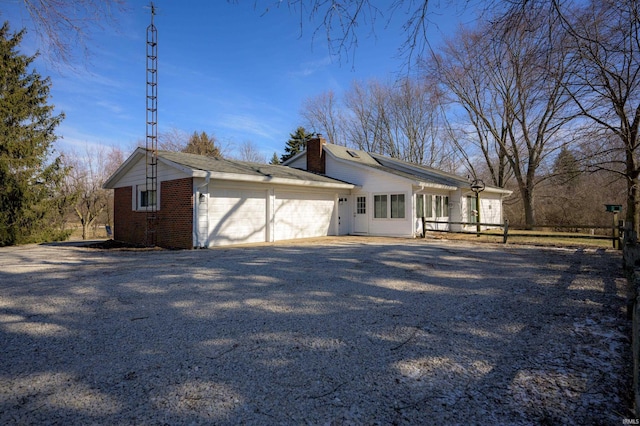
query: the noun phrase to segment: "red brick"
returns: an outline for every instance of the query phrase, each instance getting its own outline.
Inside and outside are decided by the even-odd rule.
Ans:
[[[321,135],[317,135],[317,137],[310,139],[307,143],[307,170],[314,173],[324,174],[326,161],[324,152],[323,147],[326,143],[326,141]]]
[[[191,177],[169,181],[160,182],[160,207],[157,213],[156,245],[160,247],[189,249],[193,248],[193,182]],[[147,245],[146,233],[147,225],[147,212],[134,211],[132,203],[132,187],[115,188],[114,197],[114,240],[135,244]]]

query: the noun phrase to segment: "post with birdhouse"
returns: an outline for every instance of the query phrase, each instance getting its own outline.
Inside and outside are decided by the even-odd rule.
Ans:
[[[613,215],[612,237],[613,243],[613,248],[620,250],[622,249],[620,241],[620,233],[618,219],[618,213],[621,212],[622,206],[614,204],[605,204],[606,211],[612,213]]]

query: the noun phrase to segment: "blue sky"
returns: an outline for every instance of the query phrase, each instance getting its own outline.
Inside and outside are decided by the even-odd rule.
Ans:
[[[155,25],[158,31],[158,126],[160,134],[174,129],[189,133],[203,131],[213,135],[234,155],[233,147],[250,140],[269,160],[275,151],[280,156],[291,133],[304,122],[299,113],[304,100],[330,90],[340,96],[354,80],[391,80],[401,71],[403,62],[397,52],[403,41],[402,25],[405,17],[399,13],[388,25],[380,19],[373,36],[369,26],[360,27],[358,49],[340,57],[331,56],[323,33],[314,34],[315,23],[302,19],[307,28],[300,29],[300,16],[286,7],[272,8],[266,13],[252,0],[242,0],[231,3],[222,0],[181,2],[166,0],[156,0]],[[146,29],[150,22],[149,2],[131,1],[126,12],[117,15],[117,25],[96,30],[89,44],[91,52],[88,61],[72,69],[58,69],[40,58],[34,64],[39,73],[52,79],[52,103],[67,116],[57,132],[62,138],[57,145],[59,150],[84,150],[86,146],[102,145],[119,147],[128,153],[145,138],[146,78]],[[439,9],[439,3],[433,2],[434,24],[430,26],[430,41],[437,43],[442,33],[451,34],[462,17],[458,8]],[[30,25],[20,1],[3,1],[1,19],[10,21],[13,30]],[[32,35],[26,38],[20,49],[25,53],[32,54],[38,46]],[[259,3],[272,5],[278,2],[266,0]]]

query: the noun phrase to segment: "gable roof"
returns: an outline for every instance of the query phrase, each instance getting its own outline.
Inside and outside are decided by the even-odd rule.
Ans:
[[[326,187],[340,189],[353,189],[355,185],[310,172],[279,165],[272,165],[208,157],[200,155],[168,151],[158,151],[158,161],[178,169],[193,177],[207,177],[211,179],[285,184],[299,186]],[[115,188],[118,181],[139,161],[146,156],[146,149],[138,148],[134,152],[103,185],[104,188]]]
[[[434,187],[447,190],[455,190],[461,188],[470,188],[470,183],[468,179],[430,167],[396,159],[377,154],[333,144],[326,143],[323,147],[324,151],[340,161],[348,162],[371,168],[386,173],[401,177],[412,181],[419,185]],[[508,195],[513,191],[491,186],[486,186],[485,190],[492,192]],[[306,151],[305,150],[283,164],[287,164],[302,155],[306,155]]]

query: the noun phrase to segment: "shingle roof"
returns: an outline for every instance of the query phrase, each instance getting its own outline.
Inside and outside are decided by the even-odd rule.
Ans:
[[[469,187],[470,183],[468,179],[430,167],[400,160],[373,153],[332,144],[325,144],[323,148],[337,158],[343,160],[364,165],[371,168],[415,181],[440,185],[455,188]],[[509,191],[493,187],[486,187],[495,191],[508,193]]]
[[[168,151],[158,151],[158,157],[181,165],[191,169],[221,173],[247,175],[257,177],[274,178],[295,180],[322,183],[346,183],[341,181],[317,174],[285,166],[264,164],[208,157],[200,155]]]
[[[447,178],[435,172],[427,173],[426,170],[416,170],[414,164],[403,162],[399,160],[395,161],[390,158],[375,154],[331,144],[327,144],[323,147],[336,157],[340,159],[364,165],[377,170],[415,181],[427,182],[450,187],[459,187],[461,183],[457,180]]]

